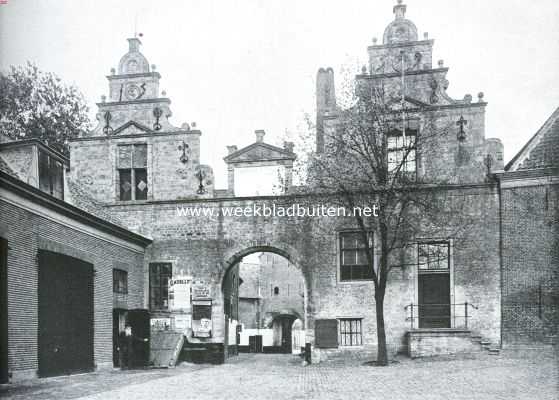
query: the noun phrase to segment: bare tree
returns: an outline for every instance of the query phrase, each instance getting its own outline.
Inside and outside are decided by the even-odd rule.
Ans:
[[[330,202],[351,212],[365,252],[371,280],[374,284],[378,348],[377,365],[388,365],[387,345],[384,314],[384,301],[391,270],[398,265],[398,254],[405,253],[418,232],[439,229],[448,220],[455,217],[463,203],[448,190],[444,190],[445,183],[416,174],[416,156],[431,149],[440,137],[446,133],[451,125],[437,110],[425,110],[418,107],[407,108],[403,99],[395,99],[382,86],[358,88],[349,107],[336,113],[330,120],[328,129],[324,129],[324,150],[311,156],[304,173],[307,190],[313,193],[321,193]],[[378,206],[376,215],[362,212],[364,206],[372,202]],[[455,225],[464,230],[469,224],[465,220]],[[409,120],[420,121],[421,126],[410,127]],[[456,235],[456,231],[451,232],[447,229],[444,236]]]

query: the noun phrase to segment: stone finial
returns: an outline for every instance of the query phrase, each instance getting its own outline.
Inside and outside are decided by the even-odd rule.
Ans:
[[[164,89],[161,93],[162,96],[166,96],[167,94],[165,90]]]
[[[263,139],[265,135],[265,131],[263,130],[255,130],[256,140],[256,142],[263,142]]]
[[[187,130],[190,130],[190,125],[186,122],[185,122],[181,125],[181,129],[189,131]]]
[[[484,94],[483,92],[479,92],[478,95],[478,102],[483,102],[484,100]]]
[[[156,71],[156,65],[155,64],[151,64],[151,67],[152,71]]]
[[[374,36],[372,40],[374,46],[375,45],[376,45],[378,41],[379,40],[375,37]]]
[[[438,62],[438,64],[439,68],[443,68],[444,66],[444,60],[442,59],[441,58]]]
[[[196,128],[197,126],[197,124],[194,120],[193,122],[192,120],[191,125],[192,128]]]
[[[397,0],[397,2],[398,4],[393,7],[393,11],[396,19],[401,19],[405,18],[406,9],[406,5],[403,4],[403,0]]]
[[[466,94],[464,97],[464,101],[466,104],[470,104],[472,100],[472,95],[470,94]]]
[[[428,32],[424,32],[424,40],[428,40],[429,36],[429,33]]]
[[[101,102],[104,103],[106,102],[106,95],[102,95],[101,98]]]
[[[285,150],[292,153],[294,148],[294,143],[290,141],[284,141],[284,150]]]
[[[364,75],[367,74],[367,69],[366,65],[363,65],[361,69],[361,73]]]
[[[231,154],[232,154],[238,150],[237,146],[235,145],[228,145],[230,146],[226,146],[228,151],[229,156]]]
[[[116,71],[114,67],[110,69],[111,75],[115,75],[116,73]]]

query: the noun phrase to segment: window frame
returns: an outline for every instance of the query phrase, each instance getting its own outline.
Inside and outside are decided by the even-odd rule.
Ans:
[[[337,241],[338,255],[337,259],[338,265],[338,283],[352,283],[369,282],[373,281],[373,271],[371,270],[368,272],[366,277],[362,278],[353,278],[350,271],[350,278],[343,278],[342,270],[347,267],[362,267],[364,266],[371,267],[366,264],[344,264],[344,251],[365,251],[365,247],[343,247],[343,235],[361,234],[361,231],[355,230],[347,230],[338,232],[337,237]],[[373,231],[368,231],[369,241],[369,245],[372,252],[373,265],[372,268],[375,268],[377,260],[376,259],[375,236]],[[357,255],[356,260],[357,262]]]
[[[400,173],[405,176],[410,177],[414,180],[417,178],[417,171],[418,167],[417,158],[417,147],[418,129],[406,129],[406,142],[408,142],[408,137],[413,137],[410,149],[406,156],[406,143],[404,144],[403,131],[399,129],[392,129],[387,135],[387,170],[390,176],[394,176],[395,168],[401,165]],[[394,168],[390,169],[391,161],[390,162],[391,154],[400,154],[400,157],[396,156],[399,161],[397,161]],[[396,147],[390,147],[390,138],[396,138]],[[413,170],[408,170],[407,165],[413,164]],[[399,138],[402,146],[398,147]],[[413,153],[413,159],[409,158]],[[405,161],[403,160],[405,155]]]
[[[113,268],[113,293],[119,295],[127,295],[128,293],[128,271],[118,268]],[[116,284],[122,280],[117,279],[122,277],[126,278],[121,281],[124,283],[121,288]]]
[[[168,291],[169,279],[172,279],[173,266],[172,262],[150,262],[148,266],[148,287],[149,309],[153,311],[169,311],[169,302]],[[159,285],[155,285],[153,278],[155,274],[153,272],[154,267],[158,267],[159,271],[157,272]],[[160,300],[161,306],[155,304],[154,298],[156,297],[153,293],[156,288],[159,294],[158,296]],[[164,275],[162,272],[162,267],[168,268],[168,270]],[[163,281],[165,276],[167,279],[164,285]],[[164,298],[163,293],[167,293],[166,299]]]
[[[65,165],[58,157],[54,157],[46,151],[39,148],[37,154],[37,158],[38,186],[40,190],[51,195],[52,196],[61,200],[64,200],[64,191],[65,187],[64,176],[64,171]],[[44,159],[46,163],[43,162]]]
[[[116,159],[117,169],[116,178],[118,183],[117,188],[117,193],[118,201],[126,202],[131,201],[143,201],[148,200],[150,192],[149,176],[148,171],[148,167],[149,147],[147,143],[123,143],[117,145],[116,154]],[[123,191],[121,183],[123,180],[121,177],[121,173],[130,173],[130,198],[123,198]],[[141,175],[142,173],[145,177],[146,188],[145,189],[145,198],[138,198],[137,175]],[[137,147],[145,147],[145,161],[144,165],[140,166],[135,165],[135,156]],[[121,166],[120,150],[125,147],[131,147],[129,155],[130,159],[129,162],[129,166]]]
[[[424,273],[450,273],[451,269],[451,257],[452,253],[451,249],[452,245],[451,241],[445,240],[429,240],[425,241],[417,242],[417,261],[416,259],[417,270],[419,274]],[[446,268],[429,268],[430,263],[429,258],[430,253],[428,249],[426,256],[421,255],[421,246],[436,246],[441,247],[441,245],[446,246]],[[427,268],[421,268],[422,263],[421,262],[421,258],[427,258]],[[440,264],[441,257],[437,257],[436,264]]]
[[[337,318],[338,322],[338,343],[340,347],[359,347],[363,346],[363,318],[357,317],[344,317],[342,318]],[[342,330],[347,328],[349,325],[349,331],[346,330],[342,331]],[[349,337],[349,344],[347,344],[347,337]],[[355,332],[354,329],[354,324],[355,322]],[[355,337],[355,343],[353,342]]]

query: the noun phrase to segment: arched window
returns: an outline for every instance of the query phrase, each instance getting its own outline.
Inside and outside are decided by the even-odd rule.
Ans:
[[[273,291],[274,293],[274,295],[279,295],[279,287],[275,286]]]

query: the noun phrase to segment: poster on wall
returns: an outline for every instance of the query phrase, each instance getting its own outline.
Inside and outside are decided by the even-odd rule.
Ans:
[[[174,330],[177,331],[182,332],[186,334],[188,331],[192,326],[192,319],[190,314],[178,314],[173,317],[174,319]]]
[[[192,309],[192,324],[193,336],[201,338],[207,338],[211,337],[212,333],[212,299],[206,299],[204,300],[193,300]]]
[[[206,282],[201,280],[197,280],[192,282],[192,298],[195,299],[211,299],[211,294],[210,285]]]
[[[191,309],[191,291],[192,277],[180,274],[169,279],[169,287],[168,291],[169,295],[169,307],[171,311],[184,311],[189,312]]]

